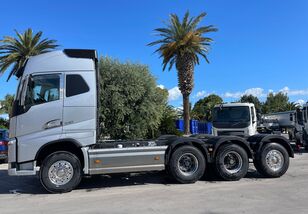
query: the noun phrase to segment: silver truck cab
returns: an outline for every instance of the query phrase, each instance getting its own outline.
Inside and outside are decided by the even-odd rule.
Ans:
[[[85,146],[96,143],[96,138],[97,90],[96,85],[90,85],[86,82],[96,82],[96,52],[92,50],[85,50],[81,53],[76,50],[67,50],[51,52],[32,57],[28,61],[25,66],[20,77],[13,108],[12,116],[10,120],[10,138],[12,139],[9,144],[9,174],[35,174],[36,156],[39,150],[47,142],[54,142],[68,139],[72,139],[81,146]]]

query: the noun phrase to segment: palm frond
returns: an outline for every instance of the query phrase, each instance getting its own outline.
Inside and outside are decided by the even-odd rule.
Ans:
[[[32,56],[48,52],[58,47],[56,40],[42,39],[42,32],[40,31],[34,34],[31,28],[28,28],[24,33],[20,33],[15,29],[16,37],[4,36],[2,40],[0,40],[0,74],[2,74],[11,66],[13,66],[8,76],[8,81],[13,74],[19,77],[20,73],[19,71],[24,65],[27,59]]]
[[[169,63],[168,69],[171,70],[176,61],[176,58],[188,54],[194,64],[199,64],[199,59],[198,55],[202,56],[209,64],[209,61],[207,55],[210,49],[210,44],[214,40],[208,37],[204,37],[204,35],[209,33],[218,31],[219,30],[212,25],[197,27],[201,20],[208,14],[202,13],[196,17],[191,17],[188,10],[181,21],[176,14],[170,14],[169,22],[165,22],[165,27],[161,28],[157,28],[153,31],[157,32],[156,36],[161,38],[148,44],[148,46],[160,45],[155,51],[160,53],[160,58],[164,59],[162,63],[164,71]]]
[[[202,13],[195,18],[193,20],[190,25],[190,29],[192,30],[196,28],[196,27],[200,22],[207,14],[204,12]]]

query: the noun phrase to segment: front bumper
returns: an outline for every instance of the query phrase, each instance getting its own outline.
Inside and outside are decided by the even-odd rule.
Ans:
[[[16,146],[17,140],[14,138],[12,138],[8,143],[8,162],[11,163],[16,162]]]
[[[34,162],[22,163],[23,164],[12,163],[8,163],[8,175],[13,176],[21,176],[36,175],[36,172],[39,171],[39,167],[36,167],[36,161],[32,161]]]
[[[39,167],[36,167],[36,161],[32,161],[21,163],[17,163],[17,141],[15,138],[11,138],[8,144],[8,174],[11,176],[21,176],[36,175],[36,173],[39,169]]]

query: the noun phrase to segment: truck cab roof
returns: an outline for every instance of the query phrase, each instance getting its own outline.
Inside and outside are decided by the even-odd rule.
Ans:
[[[254,104],[252,103],[222,103],[224,104],[215,105],[215,107],[236,107],[241,106],[254,107]]]
[[[88,71],[95,70],[95,64],[92,62],[97,60],[97,55],[95,50],[71,49],[65,49],[63,50],[54,51],[42,54],[36,56],[30,57],[22,71],[19,72],[19,77],[23,75],[28,75],[34,73],[54,72],[61,71],[61,72],[66,71]]]

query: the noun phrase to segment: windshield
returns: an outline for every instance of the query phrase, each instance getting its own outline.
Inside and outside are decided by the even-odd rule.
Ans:
[[[250,116],[249,107],[245,106],[238,106],[234,107],[221,107],[223,108],[218,107],[214,108],[213,113],[213,122],[249,122],[250,120]]]

